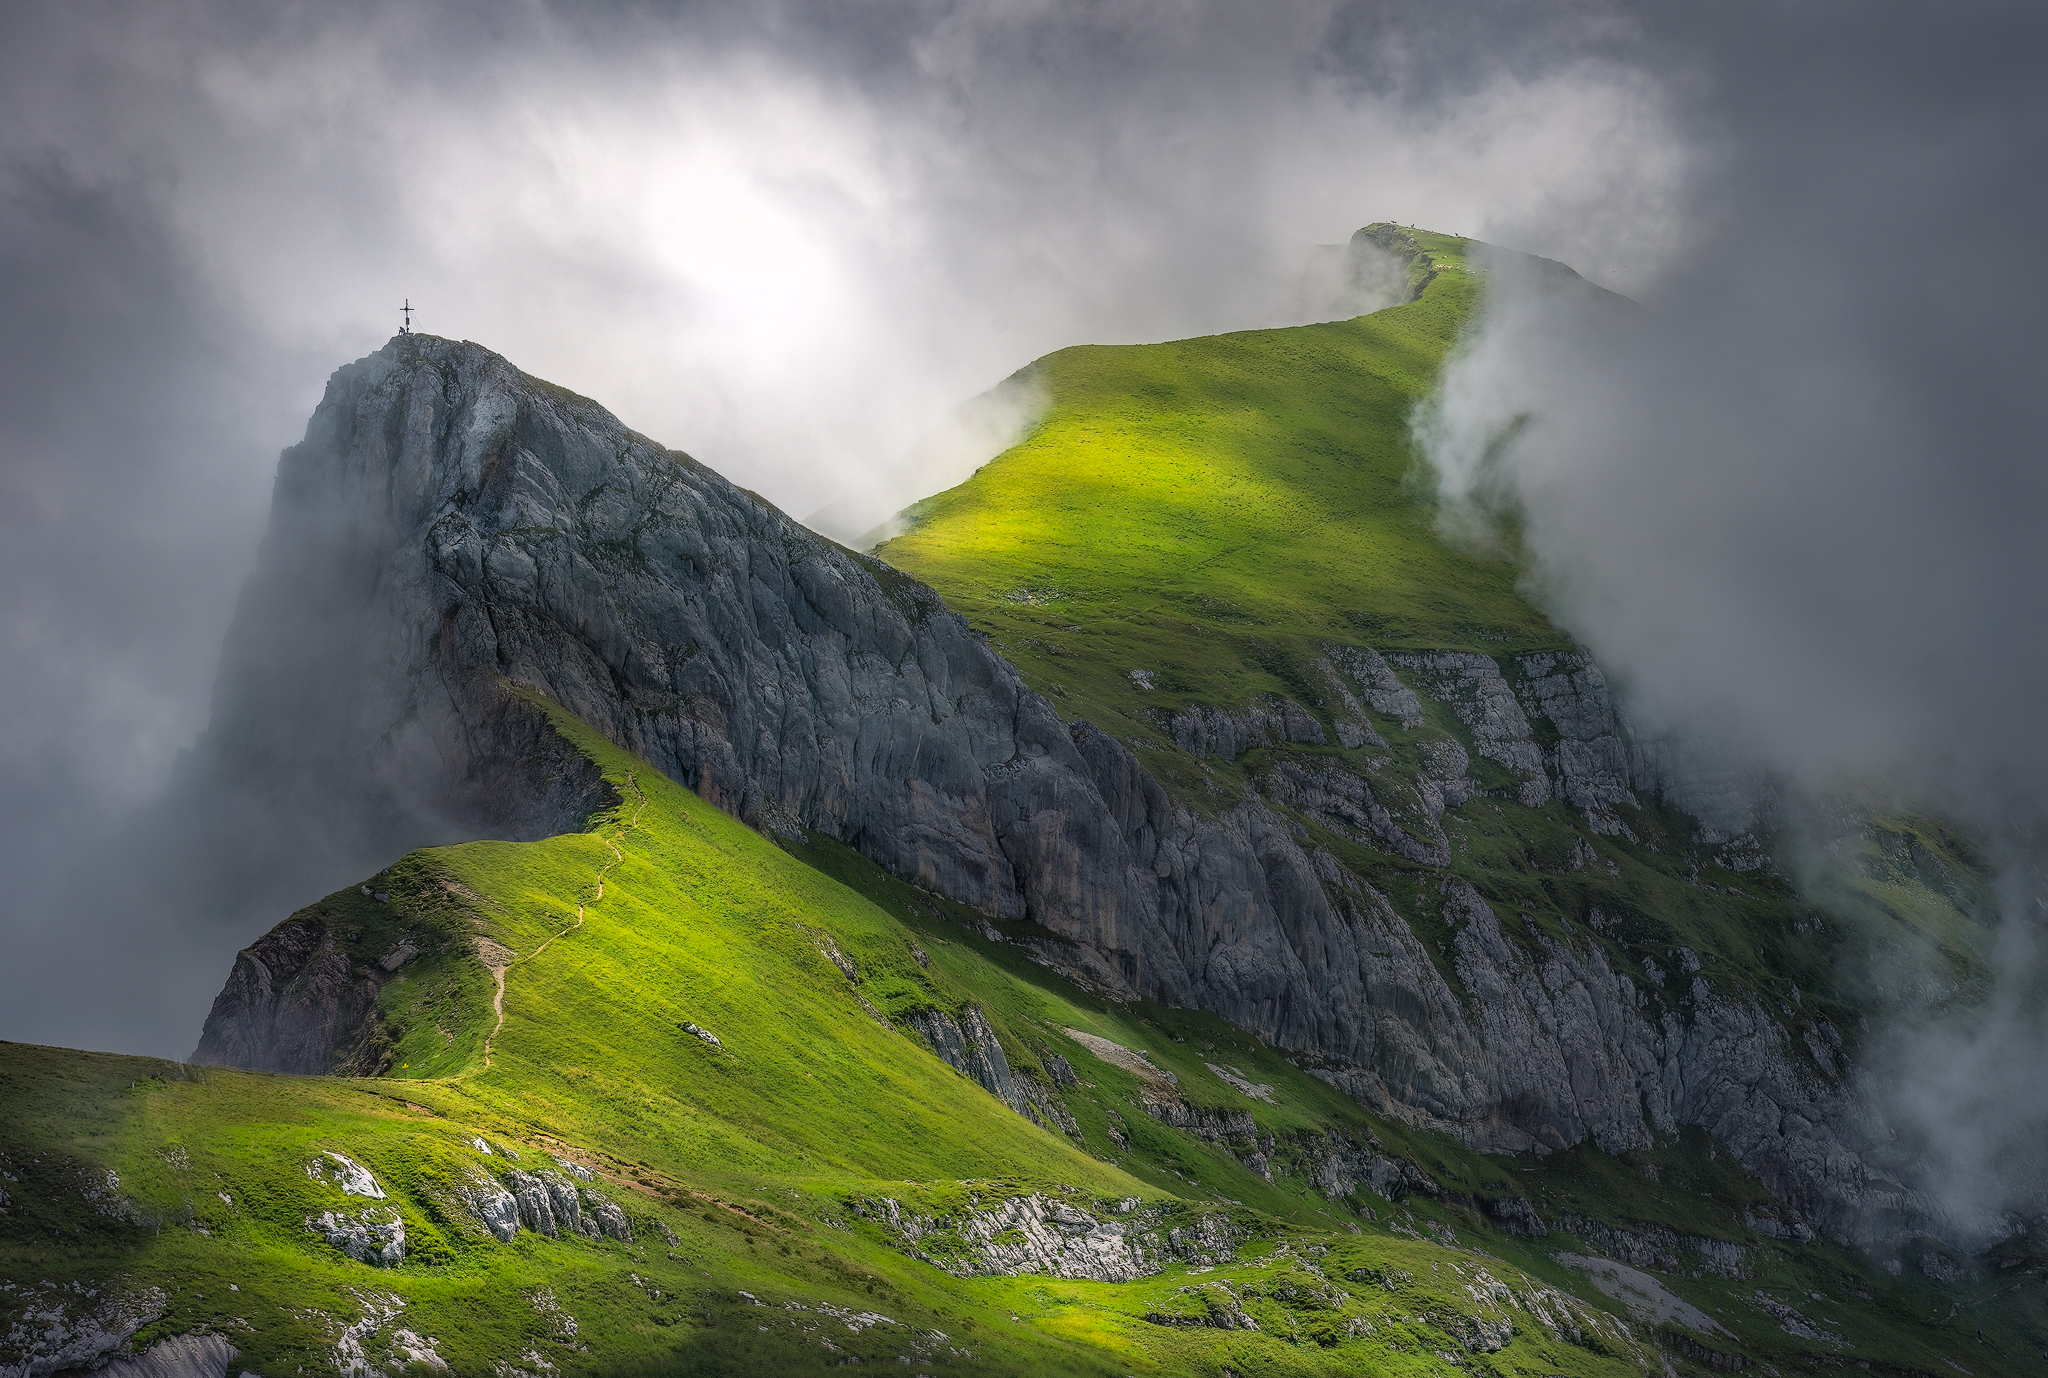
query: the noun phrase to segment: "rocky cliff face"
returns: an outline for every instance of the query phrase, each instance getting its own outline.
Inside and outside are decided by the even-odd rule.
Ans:
[[[1801,1211],[1845,1238],[1908,1199],[1867,1182],[1838,1073],[1797,1045],[1757,1002],[1690,975],[1679,989],[1611,969],[1597,946],[1528,936],[1446,872],[1434,896],[1456,945],[1436,962],[1387,897],[1319,847],[1281,809],[1306,809],[1411,860],[1441,866],[1450,856],[1441,817],[1478,791],[1467,746],[1447,732],[1413,780],[1388,783],[1333,766],[1266,778],[1259,794],[1208,817],[1174,801],[1125,745],[1083,723],[1068,724],[928,589],[878,562],[828,543],[691,459],[630,432],[595,404],[533,379],[480,346],[405,336],[335,375],[302,443],[283,456],[270,542],[232,641],[210,750],[218,768],[330,783],[279,803],[302,819],[377,812],[381,834],[411,842],[573,828],[594,804],[589,777],[545,746],[546,732],[503,686],[538,688],[661,770],[765,832],[816,830],[846,841],[898,875],[995,916],[1033,921],[1040,953],[1099,989],[1210,1009],[1309,1060],[1321,1075],[1377,1109],[1500,1151],[1596,1142],[1623,1150],[1677,1124],[1704,1124]],[[1230,755],[1272,741],[1368,741],[1370,710],[1406,727],[1422,718],[1417,691],[1450,707],[1474,753],[1509,773],[1522,803],[1565,799],[1598,831],[1627,827],[1615,809],[1668,785],[1618,724],[1598,669],[1579,656],[1532,657],[1518,666],[1450,652],[1390,661],[1359,645],[1329,648],[1330,723],[1289,702],[1191,713],[1172,727],[1186,750]],[[238,965],[219,1047],[224,1061],[261,1058],[279,977]]]
[[[280,925],[239,954],[205,1028],[192,1061],[301,1075],[344,1074],[370,1075],[382,1071],[371,1042],[372,1018],[381,984],[376,971],[361,971],[328,930],[294,919]]]

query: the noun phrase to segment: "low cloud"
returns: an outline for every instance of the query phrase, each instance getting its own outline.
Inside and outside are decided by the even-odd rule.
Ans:
[[[2042,337],[2041,182],[2026,172],[2048,127],[2037,83],[2017,62],[1970,68],[1989,43],[2039,41],[2038,22],[1991,7],[1961,31],[1896,10],[1861,11],[1853,34],[1832,26],[1844,14],[1821,5],[1744,36],[1735,27],[1681,28],[1704,75],[1688,107],[1715,131],[1691,198],[1702,214],[1683,253],[1632,309],[1523,259],[1495,258],[1490,306],[1416,426],[1443,489],[1446,529],[1463,540],[1519,539],[1531,559],[1530,590],[1604,662],[1647,723],[1757,763],[1788,792],[1787,822],[1810,889],[1821,894],[1852,860],[1827,821],[1831,801],[1880,799],[1964,824],[1998,869],[1990,990],[1945,987],[1934,954],[1864,949],[1854,979],[1870,982],[1887,962],[1892,1016],[1867,1043],[1868,1084],[1920,1183],[1944,1196],[1964,1233],[1995,1235],[1998,1210],[2041,1208],[2048,1081],[2033,1074],[2048,1036],[2041,1019],[2044,822],[2048,822],[2048,646],[2047,467],[2041,462],[2048,352]]]

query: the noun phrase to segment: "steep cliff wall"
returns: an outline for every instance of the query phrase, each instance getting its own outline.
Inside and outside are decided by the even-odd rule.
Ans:
[[[1393,904],[1283,812],[1308,809],[1421,862],[1448,859],[1443,813],[1482,790],[1471,755],[1506,773],[1523,804],[1563,798],[1603,831],[1650,775],[1620,729],[1595,667],[1571,656],[1518,665],[1512,685],[1489,657],[1440,653],[1389,664],[1364,646],[1331,646],[1328,673],[1348,682],[1327,730],[1348,745],[1373,730],[1361,700],[1397,724],[1420,712],[1408,679],[1453,711],[1472,750],[1445,731],[1413,778],[1369,780],[1339,766],[1266,775],[1259,792],[1205,815],[1173,799],[1122,742],[1058,714],[924,585],[816,536],[694,461],[630,432],[595,404],[533,379],[483,348],[414,335],[337,372],[303,442],[283,456],[271,536],[230,645],[207,761],[223,774],[324,782],[278,800],[309,829],[337,813],[380,809],[386,833],[415,840],[577,826],[589,785],[502,686],[540,689],[656,767],[766,832],[815,830],[847,841],[896,874],[995,916],[1038,924],[1041,952],[1100,989],[1217,1010],[1376,1108],[1499,1151],[1597,1142],[1624,1149],[1680,1122],[1706,1125],[1794,1204],[1844,1238],[1864,1230],[1873,1191],[1852,1142],[1839,1071],[1793,1040],[1756,999],[1697,976],[1681,991],[1614,970],[1594,942],[1515,935],[1472,887],[1442,873],[1430,901],[1455,941],[1435,958]],[[1272,738],[1315,742],[1325,727],[1299,704],[1257,706],[1256,721],[1189,720],[1188,748],[1230,753]],[[220,1033],[222,1056],[260,1041],[263,981],[237,968],[249,1029]]]

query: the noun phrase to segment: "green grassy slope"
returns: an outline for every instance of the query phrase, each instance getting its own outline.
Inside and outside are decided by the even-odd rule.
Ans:
[[[1675,969],[1684,949],[1699,957],[1718,992],[1756,997],[1798,1036],[1829,1022],[1853,1048],[1884,996],[1868,953],[1937,951],[1945,987],[1963,996],[1985,983],[1993,911],[1968,842],[1925,820],[1871,817],[1839,850],[1836,884],[1804,891],[1773,870],[1730,871],[1687,818],[1655,804],[1625,812],[1632,836],[1597,833],[1559,800],[1529,809],[1448,708],[1425,697],[1420,728],[1371,715],[1387,747],[1261,746],[1232,761],[1195,757],[1170,742],[1169,719],[1192,704],[1239,710],[1254,696],[1282,694],[1325,716],[1329,691],[1313,663],[1331,642],[1395,651],[1452,649],[1494,656],[1512,684],[1518,655],[1572,644],[1521,592],[1518,552],[1482,555],[1441,539],[1431,482],[1419,471],[1408,424],[1479,303],[1484,281],[1467,240],[1416,232],[1419,291],[1412,301],[1350,321],[1138,346],[1069,348],[1026,370],[1046,401],[1034,431],[958,487],[919,502],[877,555],[934,586],[1070,718],[1087,719],[1127,742],[1183,805],[1206,814],[1257,791],[1282,759],[1334,763],[1361,774],[1389,807],[1434,740],[1458,739],[1485,794],[1444,815],[1452,872],[1537,934],[1603,947],[1613,970]],[[1460,1160],[1467,1183],[1503,1171],[1612,1225],[1657,1223],[1705,1238],[1729,1237],[1731,1205],[1756,1189],[1726,1175],[1681,1168],[1693,1190],[1644,1194],[1632,1165],[1618,1186],[1608,1161],[1583,1151],[1512,1169]],[[1267,797],[1269,804],[1388,896],[1432,952],[1450,938],[1440,918],[1440,871],[1336,831]],[[1866,1332],[1896,1357],[1913,1349],[1883,1321]],[[2044,1351],[2032,1311],[2009,1336],[2036,1328],[2018,1352]],[[1843,1287],[1878,1297],[1884,1285],[1867,1279]],[[1687,1162],[1711,1150],[1669,1148]],[[1925,1314],[1897,1301],[1887,1316]]]
[[[905,1358],[927,1373],[1393,1374],[1639,1374],[1655,1345],[1683,1368],[1697,1364],[1676,1329],[1590,1319],[1621,1310],[1548,1255],[1573,1241],[1506,1235],[1477,1208],[1480,1199],[1518,1194],[1613,1221],[1663,1218],[1761,1248],[1755,1279],[1691,1286],[1752,1354],[1800,1368],[1802,1356],[1883,1351],[1929,1369],[1958,1343],[1975,1296],[1894,1282],[1828,1250],[1770,1251],[1728,1218],[1700,1225],[1701,1199],[1597,1162],[1502,1163],[1380,1123],[1272,1050],[1203,1013],[1110,1004],[1053,978],[979,918],[892,879],[832,842],[782,851],[558,713],[558,727],[601,764],[622,800],[590,832],[529,844],[479,843],[412,854],[376,878],[388,905],[346,890],[306,910],[366,962],[406,935],[422,950],[382,997],[391,1074],[369,1079],[286,1078],[14,1045],[1,1046],[0,1363],[11,1362],[28,1318],[114,1296],[156,1298],[137,1343],[201,1328],[239,1346],[238,1368],[266,1375],[345,1369],[350,1342],[384,1372],[405,1372],[400,1331],[421,1338],[454,1373],[794,1373]],[[885,1197],[937,1214],[1034,1191],[1097,1211],[1120,1197],[1184,1222],[1217,1213],[1240,1234],[1235,1260],[1116,1283],[1019,1276],[954,1277],[914,1257],[862,1207]],[[549,1169],[557,1156],[585,1165],[632,1221],[633,1242],[487,1236],[458,1196],[477,1169]],[[1034,1127],[937,1059],[894,1021],[919,1007],[971,1003],[984,1009],[1021,1076],[1040,1078],[1056,1052],[1080,1079],[1062,1092],[1076,1138]],[[365,1206],[306,1172],[324,1152],[342,1152],[373,1171],[407,1226],[409,1257],[395,1270],[355,1263],[305,1228],[309,1214]],[[1271,1180],[1248,1169],[1234,1148],[1166,1126],[1143,1110],[1149,1084],[1073,1031],[1144,1051],[1198,1111],[1250,1114],[1270,1148]],[[1404,1199],[1323,1196],[1301,1151],[1328,1129],[1379,1140],[1435,1179]],[[1745,1299],[1754,1289],[1880,1298],[1851,1347],[1793,1340]],[[1504,1348],[1468,1350],[1475,1318],[1513,1325]],[[508,955],[500,1024],[481,951]],[[1667,1173],[1708,1172],[1694,1144],[1661,1156]],[[1255,1100],[1214,1075],[1213,1062],[1272,1090]],[[1224,1299],[1257,1329],[1213,1325]],[[719,1035],[716,1049],[678,1027],[687,1020]],[[2023,1371],[1975,1358],[1975,1372]]]
[[[1129,1197],[1190,1219],[1162,1187],[1172,1162],[1209,1153],[1191,1139],[1116,1166],[1014,1114],[890,1021],[917,1007],[958,1008],[995,969],[964,943],[920,938],[899,919],[558,715],[559,727],[602,764],[622,800],[591,832],[530,844],[474,844],[413,854],[373,879],[388,905],[345,890],[296,916],[329,927],[364,962],[407,935],[422,952],[383,993],[391,1075],[364,1080],[284,1078],[18,1046],[0,1049],[0,1165],[8,1197],[0,1228],[0,1337],[40,1307],[81,1303],[74,1282],[127,1296],[162,1295],[138,1341],[210,1327],[243,1349],[238,1364],[261,1374],[331,1371],[348,1325],[403,1307],[363,1341],[374,1351],[403,1329],[427,1338],[455,1372],[797,1372],[908,1355],[931,1373],[1350,1372],[1391,1345],[1457,1347],[1449,1325],[1462,1294],[1434,1275],[1458,1255],[1433,1242],[1306,1229],[1290,1199],[1224,1209],[1245,1239],[1238,1262],[1203,1270],[1207,1284],[1233,1280],[1258,1332],[1145,1322],[1184,1303],[1185,1266],[1130,1284],[948,1277],[853,1212],[860,1200],[953,1201],[1040,1191],[1088,1206]],[[540,1170],[557,1154],[587,1166],[633,1221],[634,1242],[488,1237],[458,1197],[474,1170],[508,1165]],[[367,1204],[309,1176],[306,1166],[331,1150],[369,1167],[405,1221],[410,1256],[395,1270],[353,1262],[305,1228],[308,1215]],[[1626,1341],[1574,1343],[1537,1332],[1493,1356],[1498,1373],[1634,1371]],[[981,1000],[1026,1075],[1038,1066],[1030,1040],[1011,1027],[1022,1005]],[[506,970],[500,1028],[477,940],[517,955]],[[1056,1018],[1135,1038],[1120,1018],[1062,1008]],[[1395,1278],[1344,1296],[1328,1281],[1347,1272]],[[1239,1168],[1227,1184],[1248,1198],[1259,1181]],[[716,1048],[680,1028],[687,1020],[719,1035]]]
[[[835,842],[776,847],[552,708],[557,727],[601,766],[620,798],[587,832],[529,844],[482,843],[413,853],[373,879],[388,905],[349,888],[304,910],[364,967],[409,937],[420,952],[384,990],[363,1079],[286,1078],[5,1044],[0,1055],[0,1373],[52,1312],[74,1316],[111,1297],[155,1298],[137,1341],[211,1328],[243,1350],[234,1371],[332,1373],[358,1344],[369,1367],[403,1372],[396,1332],[422,1336],[455,1374],[803,1373],[859,1361],[909,1373],[1582,1375],[1709,1372],[1714,1353],[1790,1372],[2030,1373],[2048,1337],[2038,1257],[2019,1251],[1946,1285],[1910,1268],[1897,1279],[1830,1245],[1760,1237],[1746,1215],[1776,1204],[1697,1133],[1622,1160],[1579,1149],[1539,1159],[1490,1158],[1369,1115],[1282,1053],[1202,1012],[1105,1001],[1028,960],[1028,926],[994,922],[896,880]],[[1436,269],[1417,302],[1353,322],[1127,349],[1066,350],[1039,365],[1052,405],[1028,442],[920,509],[918,528],[883,553],[934,583],[1068,710],[1124,735],[1183,798],[1205,806],[1256,779],[1272,753],[1199,766],[1160,740],[1159,710],[1274,691],[1316,703],[1305,661],[1323,641],[1505,653],[1566,643],[1516,592],[1516,569],[1438,543],[1426,492],[1410,483],[1405,423],[1477,297],[1460,241],[1418,234]],[[1787,999],[1852,1029],[1854,1009],[1832,998],[1828,923],[1777,880],[1720,871],[1675,816],[1644,809],[1635,842],[1590,836],[1566,810],[1478,798],[1449,818],[1455,871],[1544,930],[1606,945],[1616,966],[1687,945],[1717,965],[1717,984]],[[877,1202],[947,1217],[1032,1192],[1110,1217],[1124,1199],[1170,1223],[1223,1219],[1239,1237],[1234,1262],[1177,1264],[1130,1283],[947,1274],[875,1219]],[[1966,844],[1915,822],[1874,833],[1871,877],[1851,897],[1906,942],[1933,933],[1964,983],[1982,967]],[[557,1155],[586,1166],[632,1221],[633,1241],[488,1236],[458,1194],[478,1170],[549,1169]],[[1034,1127],[934,1056],[906,1026],[909,1015],[982,1009],[1019,1076],[1073,1119],[1072,1136]],[[332,1150],[369,1166],[404,1219],[411,1252],[389,1271],[349,1260],[305,1227],[308,1215],[366,1204],[308,1176],[307,1164]],[[1706,1332],[1635,1314],[1553,1255],[1614,1253],[1618,1231],[1670,1248],[1657,1279],[1723,1328]],[[1426,940],[1434,934],[1430,873],[1308,823],[1317,839],[1389,894]],[[1318,1163],[1336,1134],[1412,1167],[1407,1184],[1326,1194]],[[1432,720],[1412,732],[1378,719],[1398,763],[1460,725],[1429,703]],[[1168,1072],[1187,1111],[1227,1131],[1189,1133],[1147,1112]],[[1540,1239],[1507,1232],[1487,1204],[1526,1198],[1551,1226]],[[1472,1344],[1480,1320],[1513,1324],[1504,1348]],[[1742,1251],[1734,1276],[1702,1266],[1726,1245]],[[1288,747],[1360,766],[1358,752]],[[951,1226],[924,1252],[951,1257]],[[1787,1307],[1818,1337],[1787,1330]]]
[[[1434,509],[1415,479],[1407,418],[1428,392],[1477,301],[1481,279],[1466,267],[1467,240],[1417,233],[1436,271],[1417,300],[1353,320],[1137,346],[1078,346],[1045,357],[1030,369],[1048,404],[1031,435],[959,486],[913,506],[908,530],[875,553],[938,588],[952,607],[989,632],[1035,686],[1118,735],[1156,731],[1151,710],[1191,699],[1240,705],[1249,691],[1272,690],[1312,702],[1321,692],[1302,664],[1324,640],[1359,641],[1383,650],[1453,648],[1496,654],[1570,644],[1517,592],[1518,566],[1448,549],[1436,534]],[[1128,678],[1131,669],[1151,671],[1156,688],[1145,692]]]
[[[1397,651],[1456,650],[1494,656],[1512,684],[1518,655],[1573,645],[1521,592],[1519,552],[1485,556],[1442,539],[1431,480],[1419,471],[1409,423],[1478,306],[1484,284],[1472,240],[1414,231],[1414,300],[1348,321],[1136,346],[1083,346],[1052,353],[1026,370],[1046,401],[1036,429],[961,485],[914,505],[905,531],[875,553],[933,586],[1070,718],[1086,719],[1125,741],[1183,805],[1205,814],[1243,798],[1280,759],[1336,764],[1372,780],[1374,793],[1394,810],[1435,742],[1453,737],[1469,751],[1472,776],[1488,794],[1445,816],[1454,873],[1472,882],[1491,903],[1549,933],[1602,943],[1616,967],[1672,966],[1683,947],[1715,965],[1716,987],[1794,1006],[1801,1029],[1822,1017],[1851,1032],[1874,984],[1843,965],[1848,929],[1879,927],[1884,944],[1937,946],[1964,990],[1984,983],[1991,911],[1967,862],[1946,868],[1961,884],[1900,875],[1889,861],[1822,913],[1780,875],[1727,869],[1686,818],[1648,800],[1627,818],[1633,838],[1597,833],[1561,801],[1522,807],[1506,769],[1482,757],[1451,709],[1423,695],[1420,728],[1371,715],[1387,747],[1262,746],[1233,761],[1196,757],[1172,744],[1168,721],[1192,704],[1240,710],[1256,695],[1284,695],[1327,717],[1330,690],[1316,663],[1332,642]],[[1438,939],[1437,872],[1297,815],[1304,832],[1384,891],[1425,939]],[[1923,821],[1878,821],[1871,836],[1926,832]],[[1950,835],[1930,853],[1953,857],[1961,844]]]

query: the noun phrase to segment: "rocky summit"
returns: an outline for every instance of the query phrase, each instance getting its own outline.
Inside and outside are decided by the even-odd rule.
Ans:
[[[271,848],[347,835],[380,855],[353,883],[292,913],[238,954],[188,1066],[9,1048],[1,1307],[0,1374],[158,1363],[150,1372],[716,1372],[899,1360],[925,1372],[1625,1372],[1878,1365],[1889,1371],[2031,1372],[2043,1331],[2029,1223],[1959,1219],[1861,1092],[1859,987],[1845,978],[1840,918],[1793,885],[1776,854],[1770,789],[1635,729],[1597,664],[1521,598],[1512,564],[1446,545],[1413,482],[1406,425],[1480,294],[1468,241],[1372,226],[1347,251],[1408,288],[1404,303],[1351,321],[1155,346],[1062,351],[1029,371],[1046,407],[1030,435],[868,554],[835,545],[704,466],[478,345],[407,333],[335,373],[302,441],[281,458],[270,532],[225,650],[213,723],[179,786],[262,818]],[[1982,873],[1967,843],[1928,820],[1858,818],[1872,875],[1969,926]]]

